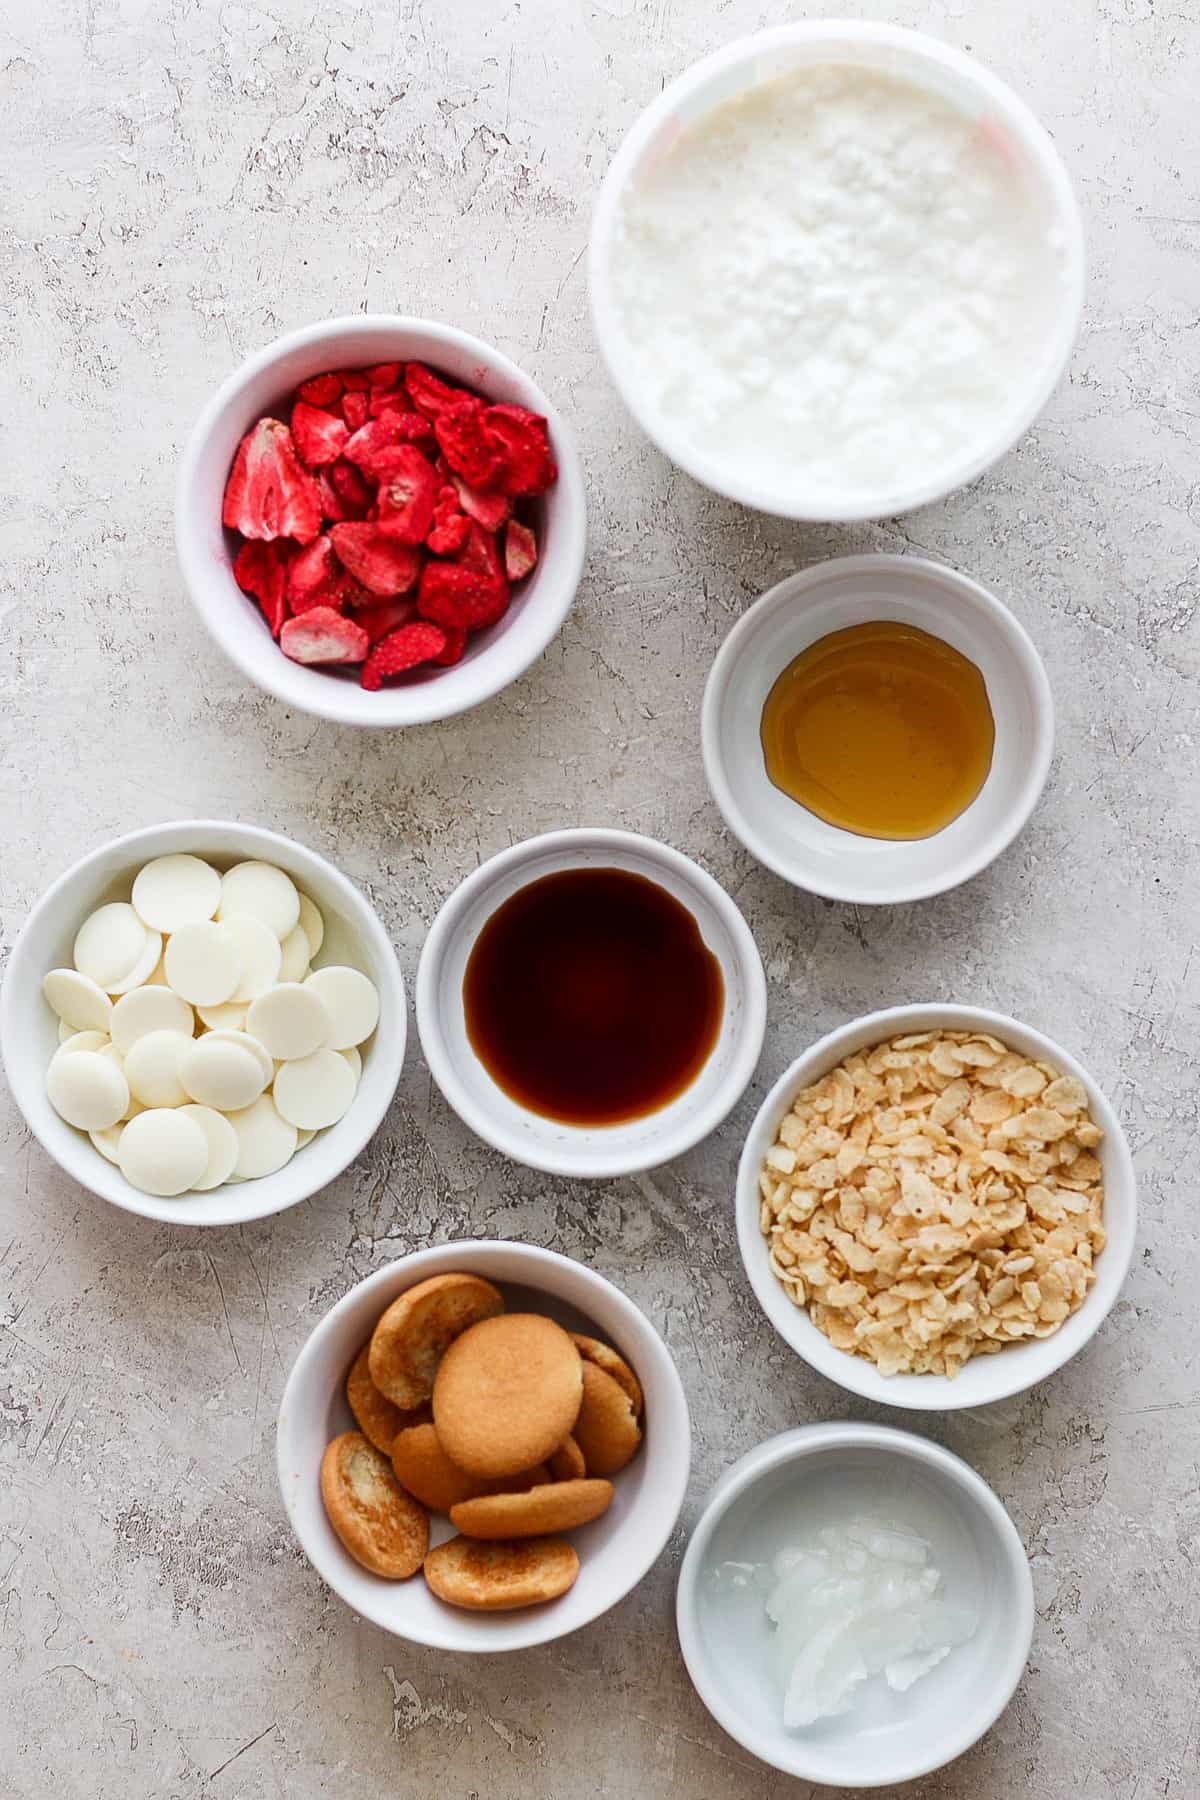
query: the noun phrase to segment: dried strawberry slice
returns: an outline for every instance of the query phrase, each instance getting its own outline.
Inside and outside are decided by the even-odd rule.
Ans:
[[[404,370],[404,382],[415,408],[431,420],[450,407],[468,402],[478,407],[483,403],[465,390],[451,385],[435,374],[424,364],[413,361],[406,364]]]
[[[346,510],[330,479],[329,470],[319,470],[315,477],[320,495],[323,521],[335,523],[343,522],[351,516]]]
[[[474,629],[483,621],[490,622],[500,594],[507,604],[507,584],[501,583],[500,587],[477,570],[458,563],[431,561],[426,563],[421,572],[417,604],[422,617],[447,627]]]
[[[325,410],[297,400],[291,414],[291,428],[296,450],[307,467],[312,470],[331,464],[341,455],[349,435],[348,428],[342,418]]]
[[[417,621],[401,627],[383,639],[372,649],[363,669],[361,679],[363,688],[378,690],[385,679],[405,672],[438,656],[446,647],[447,633],[437,626]]]
[[[384,598],[406,592],[416,582],[422,560],[419,549],[396,542],[374,520],[332,526],[329,534],[338,557],[342,563],[370,593]]]
[[[433,522],[438,481],[432,464],[412,445],[402,444],[380,451],[374,459],[373,466],[379,477],[377,497],[378,523],[398,543],[414,545],[423,541]]]
[[[440,449],[451,468],[474,487],[483,489],[496,484],[505,466],[505,453],[503,447],[492,434],[485,423],[483,410],[477,401],[472,400],[440,411],[434,421],[434,429]]]
[[[536,564],[538,553],[535,535],[531,527],[513,518],[506,527],[504,543],[504,563],[506,575],[510,581],[517,581],[527,576]]]
[[[343,417],[350,431],[357,431],[366,421],[369,415],[369,400],[365,389],[348,391],[342,395],[341,406]]]
[[[345,369],[337,372],[337,377],[345,391],[366,391],[370,385],[368,372],[360,369]]]
[[[272,541],[250,540],[241,546],[233,566],[234,577],[239,587],[257,600],[274,638],[278,637],[287,613],[285,595],[289,561],[294,547],[286,540]]]
[[[505,585],[505,575],[495,537],[472,520],[463,546],[456,560],[463,566],[472,569],[493,585]]]
[[[463,547],[470,529],[470,518],[458,508],[458,496],[453,486],[443,486],[438,492],[433,515],[433,524],[426,536],[426,546],[436,555],[451,556]]]
[[[514,496],[534,496],[547,490],[557,479],[557,467],[550,449],[546,419],[525,408],[506,403],[488,406],[484,415],[486,429],[503,450],[503,468],[496,482],[508,494]]]
[[[416,602],[411,598],[374,604],[356,611],[355,622],[367,632],[369,641],[373,644],[405,624],[415,621],[417,614]]]
[[[432,659],[437,666],[450,666],[460,661],[465,651],[468,635],[465,628],[445,627],[446,643],[442,651]]]
[[[477,632],[485,631],[497,622],[508,610],[511,599],[511,590],[507,581],[503,581],[492,590],[492,598],[489,604],[480,608],[477,614],[473,629]]]
[[[348,664],[360,662],[366,657],[369,647],[367,634],[361,627],[329,608],[318,607],[285,622],[280,635],[280,647],[291,660],[306,664]]]
[[[404,364],[397,362],[383,363],[369,367],[364,371],[369,385],[372,389],[394,387],[401,379]]]
[[[342,391],[341,377],[334,373],[323,373],[301,384],[297,391],[297,398],[305,403],[320,407],[327,407],[338,400]]]
[[[385,413],[367,422],[349,438],[344,456],[362,470],[376,484],[383,476],[378,462],[381,454],[402,445],[420,442],[432,449],[428,423],[418,414],[401,411]]]
[[[369,411],[371,419],[388,419],[393,421],[393,429],[399,434],[398,441],[415,443],[432,458],[436,455],[436,442],[432,422],[413,408],[406,391],[402,390],[373,390],[370,397]]]
[[[343,611],[346,607],[369,602],[371,598],[342,566],[335,554],[330,536],[325,534],[297,554],[288,569],[287,598],[291,610],[296,616],[314,607],[327,607],[335,611]]]
[[[346,460],[340,460],[329,469],[329,479],[341,503],[344,519],[364,519],[374,503],[374,491],[360,470]]]
[[[264,417],[247,433],[238,447],[225,489],[222,514],[224,524],[246,538],[266,540],[289,537],[306,544],[319,534],[321,523],[320,494],[315,482],[298,460],[289,429],[279,420]]]
[[[490,532],[502,527],[512,513],[512,499],[506,494],[494,489],[490,490],[473,487],[460,476],[451,471],[451,477],[462,511]]]

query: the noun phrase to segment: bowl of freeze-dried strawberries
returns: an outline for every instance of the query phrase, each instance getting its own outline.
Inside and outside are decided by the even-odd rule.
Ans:
[[[535,383],[497,349],[453,327],[401,316],[363,316],[316,324],[277,341],[250,358],[220,388],[199,418],[180,463],[176,507],[177,548],[183,577],[203,621],[226,655],[257,685],[300,710],[352,725],[400,726],[448,717],[484,701],[523,673],[551,641],[570,608],[582,571],[587,530],[582,468],[567,426]]]

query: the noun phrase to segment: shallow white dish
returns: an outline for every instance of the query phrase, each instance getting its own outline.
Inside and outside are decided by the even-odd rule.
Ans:
[[[785,517],[843,521],[890,516],[935,501],[978,476],[1010,448],[1039,415],[1066,368],[1079,328],[1086,279],[1082,224],[1072,185],[1053,141],[1023,101],[1003,82],[968,54],[923,33],[875,22],[815,19],[787,24],[733,42],[690,67],[663,90],[632,127],[613,160],[596,202],[589,248],[589,287],[595,337],[613,380],[632,416],[661,451],[698,481],[733,500]],[[1061,284],[1053,323],[1040,356],[1031,359],[1029,382],[987,432],[933,472],[916,466],[900,469],[892,486],[877,492],[803,491],[788,481],[768,487],[700,448],[648,398],[628,350],[612,278],[625,196],[647,176],[678,135],[712,109],[799,67],[828,62],[849,63],[892,73],[945,97],[977,124],[979,133],[1000,149],[1037,198],[1047,231],[1056,233],[1061,246]]]
[[[580,1264],[546,1249],[518,1243],[466,1241],[415,1252],[357,1283],[320,1321],[299,1353],[282,1396],[277,1433],[278,1472],[288,1517],[304,1552],[321,1577],[360,1615],[403,1638],[435,1648],[491,1654],[559,1639],[597,1618],[633,1589],[657,1559],[670,1536],[684,1498],[690,1465],[690,1424],[683,1386],[664,1342],[637,1306],[604,1278]],[[543,1311],[570,1329],[584,1330],[614,1344],[634,1369],[645,1395],[644,1442],[630,1464],[614,1478],[614,1500],[599,1520],[568,1535],[580,1554],[580,1576],[566,1595],[545,1605],[508,1613],[476,1613],[453,1608],[434,1597],[420,1574],[405,1582],[387,1582],[362,1569],[347,1553],[327,1522],[319,1491],[319,1461],[330,1438],[355,1426],[343,1393],[347,1370],[384,1310],[401,1292],[435,1274],[462,1269],[499,1284],[511,1307]],[[448,1520],[435,1515],[431,1522],[434,1545],[455,1534]]]
[[[965,1006],[928,1004],[898,1007],[863,1016],[829,1033],[800,1056],[771,1087],[750,1129],[739,1162],[736,1191],[736,1219],[739,1248],[753,1290],[771,1324],[803,1360],[843,1388],[876,1402],[912,1410],[948,1411],[979,1406],[1025,1391],[1067,1363],[1092,1338],[1114,1305],[1131,1263],[1136,1232],[1136,1184],[1130,1148],[1115,1110],[1085,1068],[1060,1045],[1027,1025],[993,1011]],[[1091,1116],[1105,1134],[1095,1152],[1104,1168],[1106,1246],[1096,1261],[1096,1279],[1081,1306],[1050,1337],[1006,1346],[1001,1352],[972,1357],[954,1378],[929,1373],[883,1376],[874,1363],[836,1348],[789,1297],[769,1266],[766,1241],[760,1231],[758,1178],[763,1158],[796,1094],[853,1053],[894,1036],[938,1027],[990,1033],[1016,1050],[1042,1060],[1077,1078],[1087,1091]]]
[[[433,321],[398,315],[362,315],[325,321],[297,331],[257,351],[222,384],[197,421],[182,457],[176,488],[176,539],[179,564],[192,601],[215,641],[251,681],[288,704],[323,718],[352,725],[403,726],[449,717],[485,701],[523,673],[553,639],[571,606],[581,577],[586,543],[586,506],[582,467],[570,429],[542,390],[502,352],[465,332]],[[497,401],[514,402],[546,416],[559,472],[557,482],[531,509],[539,545],[539,561],[497,626],[472,636],[461,662],[370,693],[360,686],[357,669],[343,673],[292,663],[273,641],[255,601],[239,589],[232,575],[231,536],[221,525],[224,485],[239,441],[255,421],[287,398],[297,385],[323,371],[407,359],[419,360]]]
[[[195,820],[148,827],[128,834],[86,856],[60,876],[35,905],[13,946],[0,996],[0,1047],[10,1088],[32,1132],[49,1155],[82,1186],[124,1210],[179,1225],[228,1225],[271,1215],[298,1203],[334,1180],[360,1152],[379,1125],[394,1094],[404,1061],[407,1025],[403,977],[382,922],[358,889],[328,861],[299,843],[265,830],[227,821]],[[70,966],[74,935],[89,912],[113,898],[128,898],[131,880],[143,864],[158,856],[183,852],[197,854],[222,869],[244,859],[262,859],[286,871],[324,914],[327,931],[315,966],[347,962],[369,976],[380,994],[380,1020],[374,1035],[362,1048],[362,1077],[350,1109],[335,1126],[320,1132],[275,1174],[171,1199],[142,1193],[51,1107],[45,1091],[46,1068],[58,1045],[58,1021],[41,994],[42,977],[55,966]]]
[[[683,1559],[677,1591],[677,1625],[683,1657],[700,1697],[721,1726],[751,1753],[788,1774],[839,1788],[871,1788],[912,1780],[944,1765],[973,1745],[1009,1703],[1029,1656],[1034,1618],[1032,1579],[1020,1537],[999,1499],[966,1463],[927,1439],[883,1426],[849,1423],[803,1426],[760,1444],[724,1474],[707,1498]],[[929,1540],[949,1598],[978,1603],[976,1634],[903,1694],[892,1694],[878,1677],[863,1687],[850,1713],[792,1732],[783,1726],[783,1690],[772,1656],[772,1627],[760,1589],[717,1572],[723,1564],[767,1561],[806,1528],[834,1523],[858,1512],[913,1529]]]
[[[416,1016],[422,1047],[434,1077],[450,1105],[480,1137],[519,1162],[550,1172],[587,1177],[619,1175],[662,1164],[697,1144],[726,1116],[749,1082],[761,1051],[766,1019],[766,981],[755,942],[737,906],[712,877],[681,853],[654,840],[629,832],[587,828],[550,833],[521,843],[487,861],[459,886],[441,909],[423,947],[416,982]],[[550,873],[581,866],[633,870],[661,886],[693,913],[705,943],[720,964],[725,988],[724,1012],[717,1044],[692,1084],[671,1103],[642,1118],[614,1126],[578,1127],[534,1114],[509,1097],[492,1078],[468,1040],[462,994],[463,978],[473,944],[490,915],[517,890]]]
[[[785,578],[740,617],[720,648],[706,684],[701,721],[702,752],[709,786],[727,824],[760,861],[792,884],[828,898],[861,904],[897,904],[943,892],[976,875],[1007,847],[1026,823],[1047,780],[1054,742],[1053,702],[1046,672],[1032,641],[1012,613],[978,583],[946,566],[919,557],[869,554],[826,561]],[[975,663],[984,677],[995,724],[995,747],[988,777],[973,803],[944,829],[922,840],[894,841],[860,836],[823,821],[773,785],[766,772],[760,736],[761,711],[777,677],[804,648],[829,633],[876,620],[903,621],[945,641]]]

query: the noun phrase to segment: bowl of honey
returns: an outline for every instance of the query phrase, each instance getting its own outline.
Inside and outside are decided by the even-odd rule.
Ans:
[[[425,1058],[447,1102],[480,1137],[516,1160],[548,1172],[587,1177],[615,1176],[661,1164],[691,1148],[715,1128],[741,1096],[759,1059],[767,1016],[765,978],[754,939],[734,902],[705,870],[669,846],[636,834],[604,828],[552,832],[499,853],[468,877],[443,906],[425,942],[416,979],[416,1014]]]
[[[892,904],[930,897],[972,878],[1006,848],[1028,820],[1047,778],[1053,747],[1053,707],[1049,683],[1036,648],[1013,614],[977,582],[946,566],[911,556],[863,555],[827,561],[787,578],[753,605],[726,637],[709,675],[702,712],[702,751],[711,791],[729,827],[761,862],[792,884],[829,899],[862,904]]]

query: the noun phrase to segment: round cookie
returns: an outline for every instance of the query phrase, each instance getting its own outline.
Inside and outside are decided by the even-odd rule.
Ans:
[[[401,1430],[416,1423],[421,1416],[397,1407],[380,1392],[370,1377],[368,1359],[370,1344],[368,1340],[359,1351],[349,1371],[346,1382],[347,1402],[361,1432],[374,1446],[386,1455],[390,1455],[395,1438]]]
[[[583,1454],[573,1436],[569,1435],[548,1459],[551,1476],[554,1481],[564,1481],[581,1479],[587,1475],[586,1463]]]
[[[377,1387],[399,1407],[413,1408],[430,1398],[438,1365],[448,1346],[468,1328],[503,1311],[504,1299],[492,1284],[472,1274],[451,1272],[429,1278],[401,1294],[382,1314],[370,1343],[370,1373]]]
[[[572,1433],[592,1476],[610,1476],[626,1466],[638,1449],[642,1436],[628,1393],[608,1374],[591,1362],[582,1363],[583,1399]]]
[[[325,1449],[320,1470],[321,1495],[329,1522],[347,1552],[366,1570],[389,1579],[407,1579],[421,1567],[428,1545],[428,1518],[424,1510],[398,1485],[387,1458],[359,1432],[347,1432],[334,1439]]]
[[[494,1494],[464,1500],[450,1508],[451,1522],[467,1537],[492,1540],[540,1536],[572,1530],[599,1517],[609,1507],[613,1494],[612,1483],[606,1480],[574,1479],[533,1487],[522,1493]]]
[[[571,1337],[583,1359],[596,1365],[618,1383],[629,1397],[635,1416],[641,1418],[644,1402],[640,1384],[633,1370],[617,1351],[604,1342],[580,1333],[570,1333]]]
[[[444,1448],[456,1464],[479,1477],[502,1477],[527,1468],[551,1455],[572,1429],[582,1400],[582,1364],[577,1350],[562,1327],[541,1314],[503,1313],[471,1327],[448,1347],[437,1370],[433,1388],[434,1421]]]
[[[578,1575],[579,1559],[571,1545],[559,1537],[531,1538],[515,1541],[480,1541],[458,1536],[428,1552],[423,1568],[429,1589],[443,1601],[462,1608],[482,1611],[511,1610],[548,1602],[569,1590]]]

